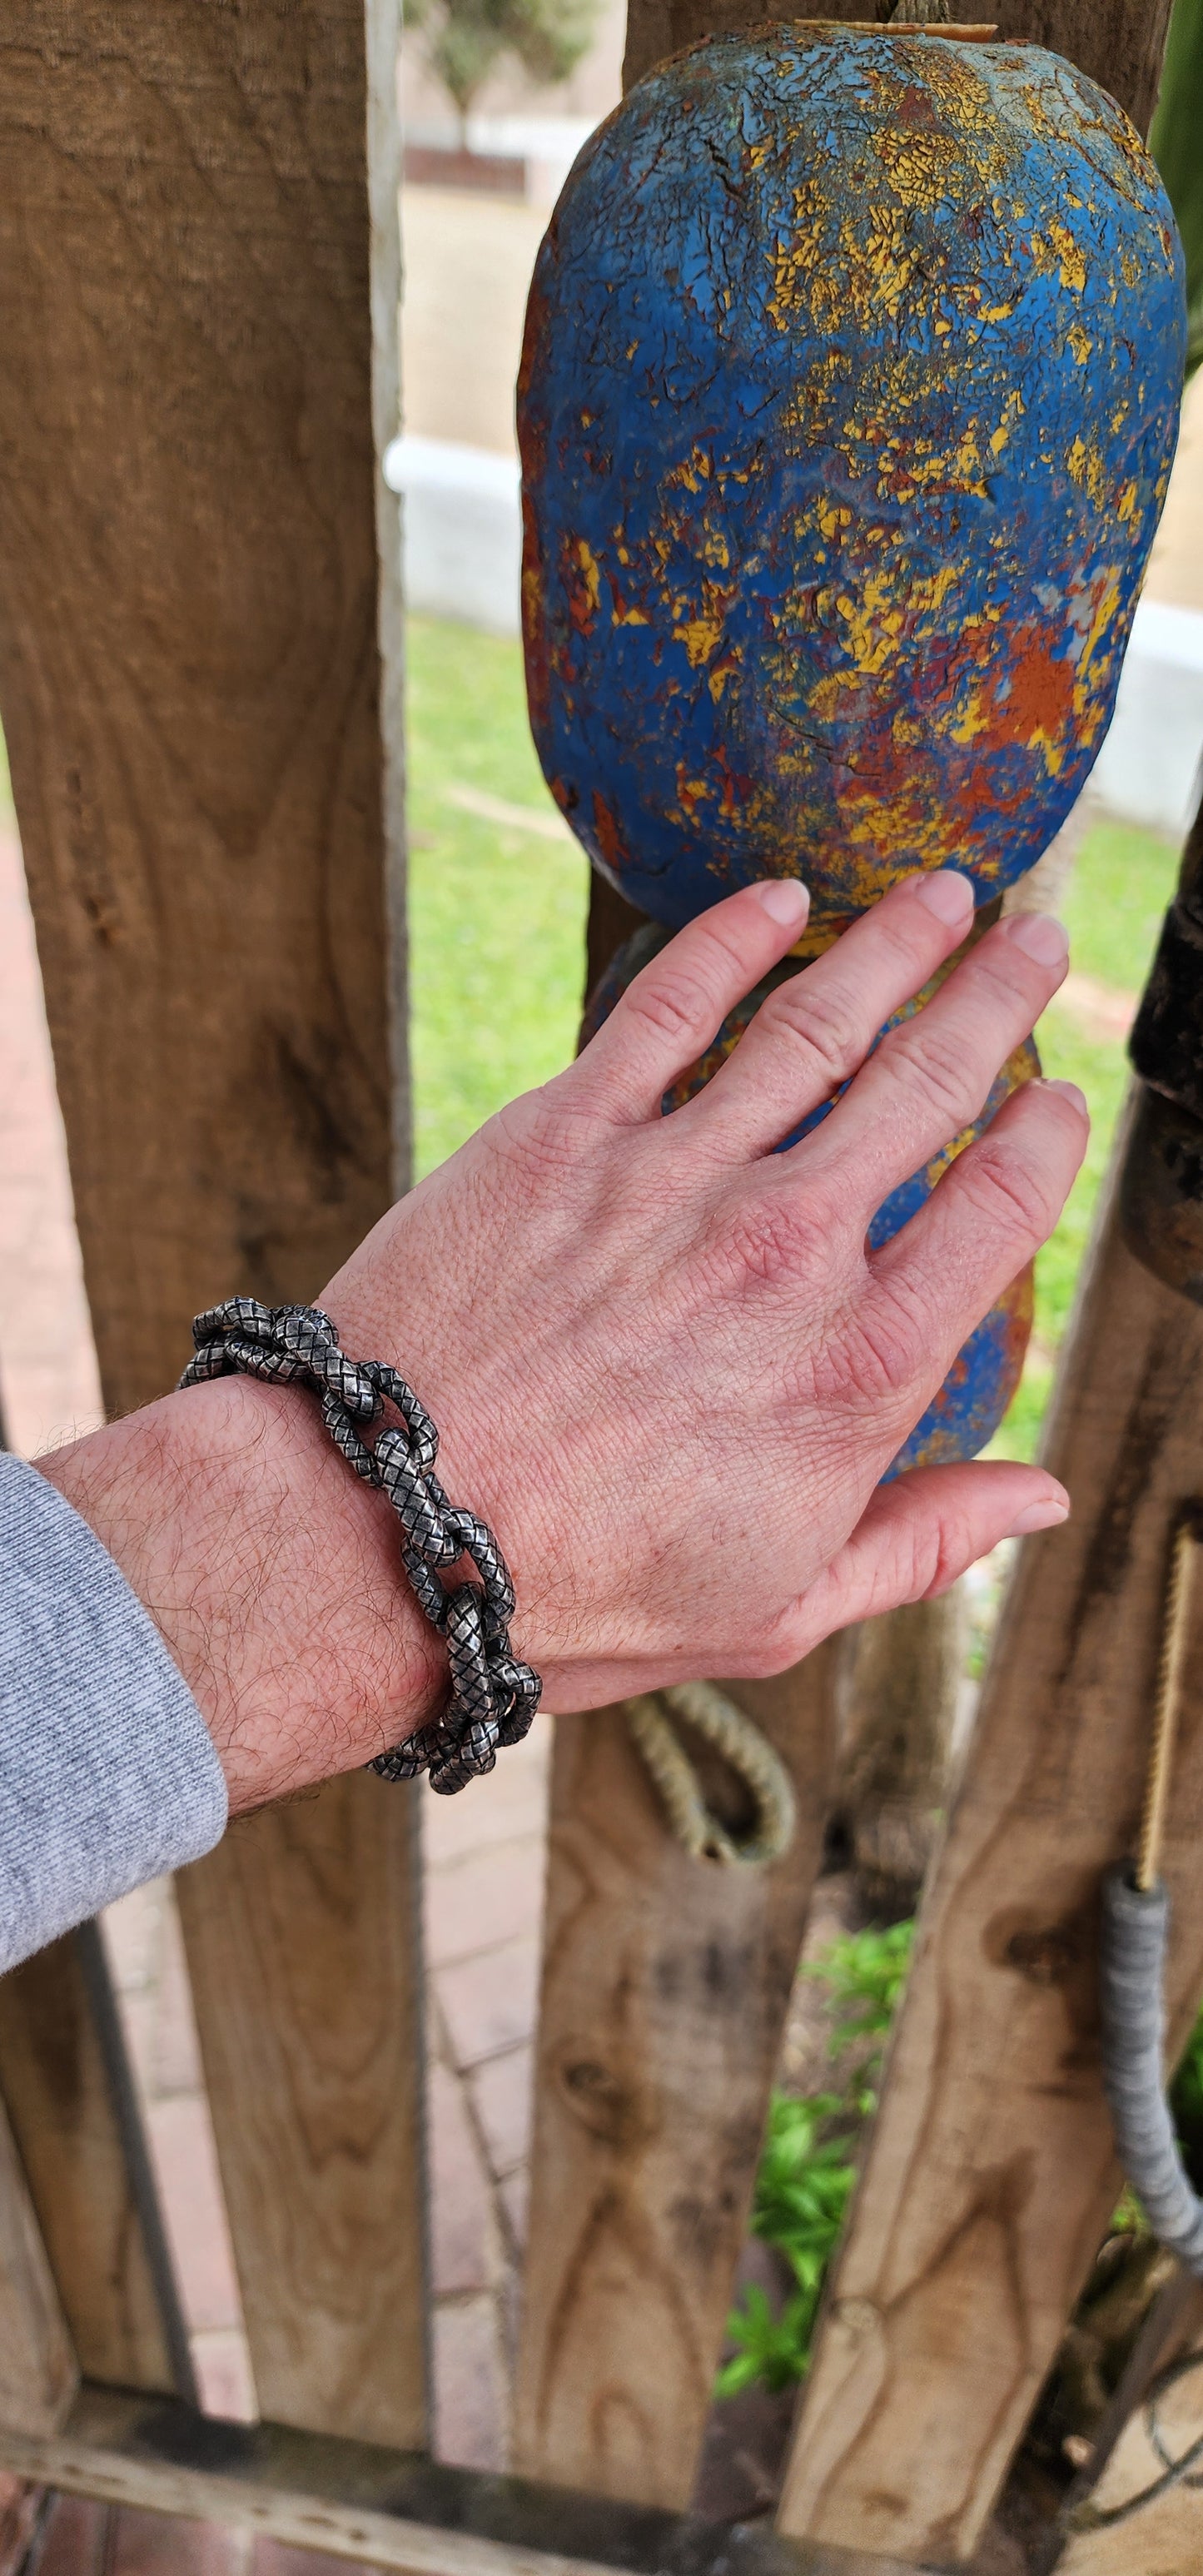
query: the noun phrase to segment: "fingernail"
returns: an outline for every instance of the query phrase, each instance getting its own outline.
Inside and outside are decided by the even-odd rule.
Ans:
[[[772,920],[783,926],[798,926],[809,912],[810,898],[808,889],[799,880],[788,878],[761,881],[753,888],[763,908]]]
[[[1028,1505],[1016,1518],[1005,1534],[1008,1538],[1030,1534],[1061,1524],[1068,1518],[1070,1507],[1068,1499],[1058,1496],[1047,1496]]]
[[[1068,955],[1069,946],[1068,935],[1063,924],[1053,916],[1035,913],[1021,913],[1005,919],[1001,927],[1010,940],[1037,963],[1049,967],[1064,963]]]
[[[1042,1081],[1041,1088],[1064,1095],[1084,1118],[1089,1118],[1089,1110],[1086,1098],[1080,1087],[1071,1081],[1059,1078],[1049,1078]]]
[[[969,919],[974,909],[974,892],[970,881],[956,871],[942,870],[919,877],[914,887],[917,898],[947,927],[958,926]]]

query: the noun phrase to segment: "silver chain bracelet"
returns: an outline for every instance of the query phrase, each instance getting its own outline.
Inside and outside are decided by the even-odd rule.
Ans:
[[[451,1673],[451,1697],[441,1715],[367,1766],[388,1780],[408,1780],[427,1770],[433,1790],[451,1794],[494,1767],[498,1750],[524,1738],[539,1704],[542,1683],[531,1667],[512,1656],[508,1631],[516,1600],[508,1569],[490,1527],[471,1512],[451,1505],[433,1467],[439,1443],[436,1428],[406,1380],[386,1363],[353,1361],[341,1349],[333,1320],[319,1309],[296,1305],[269,1307],[250,1297],[235,1297],[195,1317],[192,1329],[196,1351],[179,1381],[181,1388],[241,1372],[265,1381],[307,1385],[319,1396],[324,1425],[344,1458],[366,1484],[386,1495],[403,1527],[402,1564],[428,1622],[446,1639]],[[481,1580],[447,1589],[438,1573],[467,1556]],[[384,1416],[386,1402],[402,1417],[399,1425],[383,1421],[369,1448],[363,1434]]]

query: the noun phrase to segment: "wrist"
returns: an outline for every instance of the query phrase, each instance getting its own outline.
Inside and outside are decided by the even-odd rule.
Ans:
[[[299,1390],[264,1386],[238,1376],[177,1393],[37,1464],[99,1536],[153,1619],[200,1707],[224,1770],[234,1813],[366,1762],[424,1722],[446,1693],[445,1652],[420,1615],[400,1564],[395,1521],[384,1500],[359,1483],[330,1444],[312,1400]]]

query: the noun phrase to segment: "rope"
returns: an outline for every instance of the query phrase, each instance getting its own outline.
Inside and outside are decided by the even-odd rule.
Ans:
[[[1166,2465],[1163,2474],[1116,2507],[1104,2508],[1086,2500],[1063,2516],[1063,2529],[1079,2535],[1116,2527],[1148,2508],[1180,2483],[1197,2490],[1203,2482],[1188,2474],[1203,2457],[1203,2434],[1193,2441],[1177,2460],[1169,2458],[1158,2422],[1157,2411],[1158,2401],[1183,2377],[1203,2365],[1203,2352],[1194,2352],[1176,2361],[1160,2374],[1144,2401],[1146,2428],[1152,2446]]]
[[[1157,2238],[1197,2277],[1203,2278],[1203,2207],[1185,2173],[1166,2096],[1164,1976],[1171,1902],[1159,1874],[1167,1801],[1201,1535],[1199,1515],[1192,1509],[1181,1517],[1172,1540],[1155,1694],[1153,1735],[1136,1864],[1111,1871],[1104,1883],[1100,1984],[1103,2078],[1120,2158]]]
[[[687,1853],[696,1860],[712,1859],[729,1866],[763,1866],[780,1859],[791,1846],[796,1826],[796,1804],[792,1784],[782,1761],[759,1728],[711,1682],[673,1685],[654,1695],[640,1695],[624,1703],[628,1729],[655,1785],[670,1829]],[[712,1744],[752,1793],[758,1809],[752,1825],[734,1835],[708,1807],[698,1774],[666,1710]]]
[[[1182,1675],[1188,1629],[1194,1552],[1199,1543],[1199,1532],[1192,1515],[1181,1518],[1173,1538],[1155,1687],[1154,1739],[1142,1815],[1135,1882],[1138,1891],[1149,1894],[1158,1881],[1171,1764],[1181,1696]]]

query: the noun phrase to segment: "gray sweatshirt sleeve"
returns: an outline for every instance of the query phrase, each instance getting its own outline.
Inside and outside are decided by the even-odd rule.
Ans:
[[[223,1773],[198,1707],[145,1610],[92,1530],[34,1468],[0,1453],[0,1970],[5,1969],[146,1879],[199,1857],[218,1841],[226,1825],[227,1799]]]

